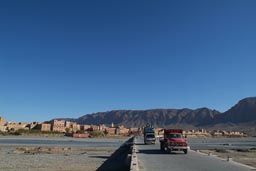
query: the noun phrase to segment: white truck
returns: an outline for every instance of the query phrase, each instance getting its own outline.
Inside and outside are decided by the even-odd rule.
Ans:
[[[144,144],[155,144],[156,139],[154,129],[152,126],[146,125],[148,126],[144,127],[144,133],[143,131],[144,135]]]

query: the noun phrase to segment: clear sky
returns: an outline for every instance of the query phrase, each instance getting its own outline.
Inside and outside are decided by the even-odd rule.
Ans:
[[[43,121],[58,117],[78,117],[89,113],[119,109],[185,108],[197,108],[206,107],[224,112],[231,107],[241,99],[256,95],[256,0],[190,0],[184,1],[180,0],[156,1],[120,0],[112,1],[101,0],[83,1],[43,0],[19,1],[8,0],[0,2],[0,116],[4,116],[9,121]]]

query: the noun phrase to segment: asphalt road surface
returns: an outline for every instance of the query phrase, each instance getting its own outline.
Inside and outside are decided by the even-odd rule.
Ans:
[[[232,162],[225,161],[215,157],[201,154],[193,151],[189,151],[187,155],[182,152],[177,152],[170,154],[166,152],[162,152],[160,149],[160,145],[158,142],[154,145],[155,144],[149,145],[144,145],[143,141],[143,137],[136,137],[135,143],[136,143],[138,161],[139,161],[141,165],[140,167],[140,171],[253,171],[249,168]]]

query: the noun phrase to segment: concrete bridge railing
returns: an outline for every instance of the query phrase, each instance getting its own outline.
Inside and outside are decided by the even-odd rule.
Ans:
[[[130,171],[139,171],[138,160],[136,152],[137,152],[136,145],[136,138],[134,135],[133,140],[132,144],[133,142],[132,149],[131,158]]]

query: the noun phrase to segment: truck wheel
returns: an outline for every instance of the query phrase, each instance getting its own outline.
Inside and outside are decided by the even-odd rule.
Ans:
[[[167,151],[170,155],[172,152],[172,150],[168,148],[167,147]]]
[[[183,150],[186,155],[188,152],[188,150],[186,149],[184,150]]]
[[[162,151],[166,150],[164,148],[164,146],[161,142],[160,147],[161,151]]]

